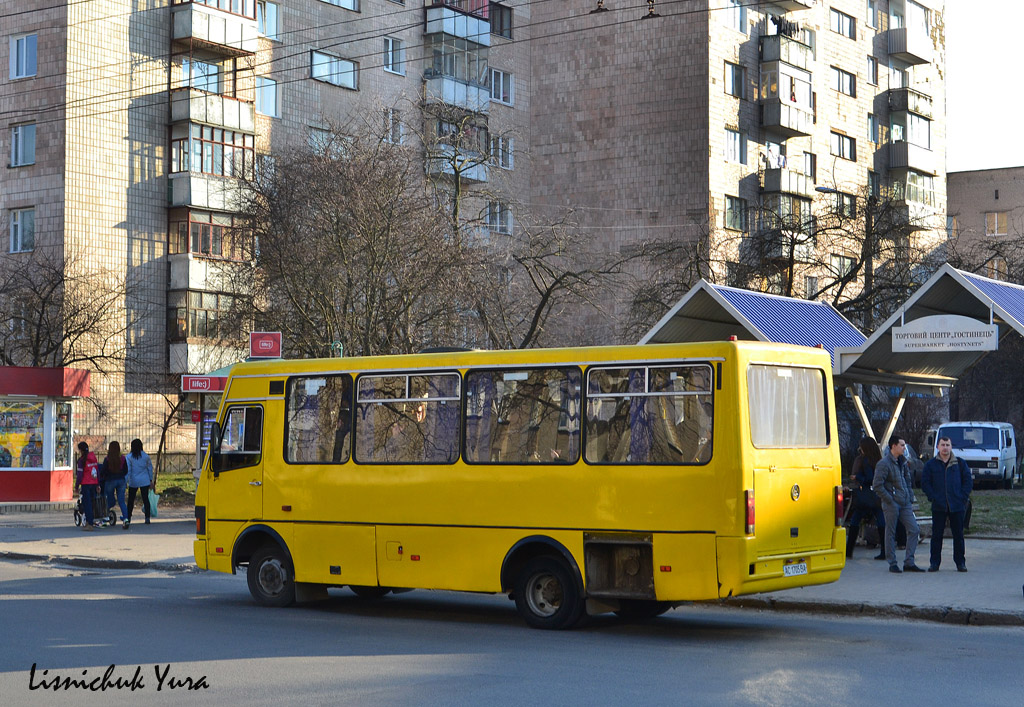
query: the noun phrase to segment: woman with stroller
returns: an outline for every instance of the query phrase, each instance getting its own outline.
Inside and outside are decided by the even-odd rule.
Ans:
[[[864,437],[860,442],[858,455],[854,460],[852,472],[854,486],[852,502],[853,506],[847,531],[846,557],[851,559],[859,533],[861,521],[866,518],[874,517],[880,540],[884,537],[885,522],[879,498],[872,489],[875,467],[881,459],[881,453],[878,445],[872,438]],[[873,559],[885,560],[884,544],[880,543],[881,547],[880,554]]]
[[[76,493],[81,487],[82,497],[82,509],[86,520],[81,526],[84,531],[94,531],[94,503],[99,485],[99,480],[97,459],[94,453],[90,452],[87,442],[79,442],[78,447],[80,454],[76,464],[76,482],[75,487]]]
[[[112,441],[109,445],[106,458],[100,467],[99,474],[107,499],[108,507],[113,508],[115,494],[121,511],[121,520],[125,529],[129,528],[126,521],[128,513],[125,501],[126,477],[128,469],[127,463],[121,452],[120,444],[116,441]]]
[[[130,526],[136,495],[141,492],[146,524],[150,524],[151,511],[149,493],[151,486],[155,486],[152,461],[147,453],[143,451],[143,445],[140,439],[134,439],[131,443],[131,451],[127,459],[128,470],[127,477],[128,490],[127,511],[127,518],[124,524],[125,529]]]

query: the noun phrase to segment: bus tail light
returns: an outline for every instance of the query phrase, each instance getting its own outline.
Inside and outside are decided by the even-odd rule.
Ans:
[[[199,537],[205,535],[206,519],[206,510],[204,506],[195,506],[196,529],[196,533]]]
[[[839,485],[835,487],[835,523],[837,527],[842,526],[844,513],[844,502],[843,487]]]
[[[746,512],[746,534],[753,535],[755,527],[755,513],[754,492],[751,488],[750,490],[745,490]]]

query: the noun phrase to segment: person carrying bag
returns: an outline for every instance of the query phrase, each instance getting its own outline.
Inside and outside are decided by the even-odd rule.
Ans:
[[[865,437],[860,442],[858,455],[854,462],[852,472],[853,490],[852,509],[847,534],[846,557],[852,558],[862,520],[874,517],[880,540],[884,535],[885,521],[880,499],[871,487],[877,463],[881,460],[880,450],[875,440]],[[874,560],[885,560],[884,546]]]

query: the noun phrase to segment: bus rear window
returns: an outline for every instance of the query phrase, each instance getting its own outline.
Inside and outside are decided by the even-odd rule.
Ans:
[[[752,444],[758,448],[823,448],[829,445],[824,373],[819,369],[760,364],[751,364],[748,370],[748,397],[751,438]]]
[[[590,368],[587,374],[586,460],[590,463],[629,464],[705,464],[711,459],[713,434],[712,368],[706,364],[617,368]]]

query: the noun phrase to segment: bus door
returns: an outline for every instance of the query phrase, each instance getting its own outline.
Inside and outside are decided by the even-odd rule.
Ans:
[[[209,509],[216,515],[209,517],[210,521],[227,520],[245,521],[262,518],[263,512],[263,467],[262,450],[263,408],[258,405],[232,405],[227,408],[220,431],[220,440],[211,457],[211,475],[209,487]]]

